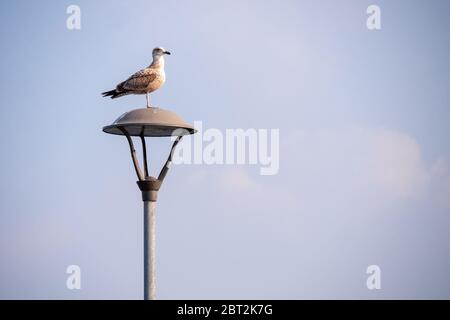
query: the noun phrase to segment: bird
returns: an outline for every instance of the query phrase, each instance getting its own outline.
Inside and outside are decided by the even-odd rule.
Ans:
[[[161,47],[155,47],[152,52],[153,61],[149,66],[133,74],[126,80],[118,84],[115,89],[108,91],[102,93],[103,97],[110,97],[113,99],[131,94],[146,94],[147,108],[151,108],[149,101],[149,93],[150,93],[158,89],[165,83],[164,58],[165,55],[171,55],[170,52]]]

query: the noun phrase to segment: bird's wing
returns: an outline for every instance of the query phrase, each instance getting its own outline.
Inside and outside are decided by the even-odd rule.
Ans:
[[[148,86],[150,83],[156,79],[157,75],[153,69],[148,68],[139,71],[134,74],[121,84],[122,89],[134,91],[139,90],[145,90]]]

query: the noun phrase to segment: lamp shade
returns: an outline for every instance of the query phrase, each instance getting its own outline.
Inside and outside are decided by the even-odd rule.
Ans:
[[[197,131],[195,128],[186,122],[174,112],[159,108],[151,107],[147,108],[137,109],[127,112],[122,115],[110,125],[103,128],[104,132],[109,134],[122,135],[126,133],[130,136],[161,137],[178,136],[193,134]]]

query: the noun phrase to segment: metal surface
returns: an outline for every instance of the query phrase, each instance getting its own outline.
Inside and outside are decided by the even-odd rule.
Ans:
[[[149,175],[148,165],[147,156],[147,149],[144,135],[142,133],[141,136],[140,135],[142,145],[143,155],[144,171],[145,177],[148,177]]]
[[[155,221],[156,215],[156,202],[150,201],[144,201],[144,270],[144,300],[156,300],[156,266],[155,259],[156,251],[155,253],[156,247]]]
[[[103,131],[106,133],[118,135],[125,135],[122,129],[125,129],[127,133],[131,136],[157,137],[180,136],[196,133],[194,128],[175,113],[170,111],[158,108],[151,107],[149,108],[136,109],[125,113],[121,116],[111,125],[103,127]]]
[[[125,135],[129,144],[130,151],[132,158],[133,163],[136,173],[137,176],[140,182],[141,181],[145,179],[140,169],[138,160],[136,154],[136,150],[135,150],[133,142],[130,136],[126,130],[124,128],[120,127],[119,126],[120,131]],[[145,146],[143,143],[143,147]]]
[[[138,186],[142,193],[142,200],[145,201],[151,201],[156,202],[157,200],[157,194],[161,186],[162,182],[162,181],[150,176],[145,179],[147,180],[137,181]]]
[[[165,164],[161,170],[159,176],[158,175],[158,180],[162,183],[170,167],[172,161],[173,153],[177,145],[180,141],[183,138],[180,136],[178,136],[174,142],[172,146],[167,160]]]

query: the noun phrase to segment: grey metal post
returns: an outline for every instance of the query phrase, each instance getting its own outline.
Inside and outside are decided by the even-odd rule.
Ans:
[[[155,258],[156,238],[155,230],[156,206],[156,201],[144,201],[144,270],[144,300],[156,300],[156,262]]]
[[[144,242],[144,300],[152,300],[156,299],[156,266],[155,255],[156,241],[155,226],[157,194],[166,175],[167,175],[175,148],[184,135],[193,134],[197,132],[195,128],[187,123],[174,113],[163,109],[150,107],[148,108],[137,109],[127,112],[122,115],[111,125],[103,127],[103,131],[106,133],[125,136],[128,142],[135,171],[138,179],[137,184],[142,193],[142,197],[144,208],[144,226],[143,230]],[[159,174],[157,178],[149,175],[149,170],[147,160],[147,151],[145,137],[173,137],[177,137],[173,143],[169,156]],[[144,171],[141,170],[133,142],[132,137],[140,137],[142,143]]]

